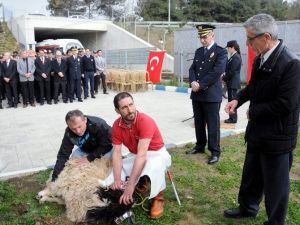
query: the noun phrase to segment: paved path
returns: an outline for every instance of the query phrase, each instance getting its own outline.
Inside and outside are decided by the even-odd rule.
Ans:
[[[112,92],[108,95],[98,94],[96,99],[88,99],[82,103],[76,101],[71,104],[66,104],[60,103],[56,105],[47,105],[34,107],[22,108],[20,103],[17,109],[12,108],[0,110],[1,119],[0,124],[0,179],[11,176],[45,168],[54,164],[56,160],[56,156],[59,149],[66,125],[64,119],[66,112],[73,109],[81,109],[85,114],[99,116],[104,119],[111,125],[117,117],[113,107],[113,97],[117,94]],[[154,118],[160,129],[166,144],[173,145],[178,145],[195,141],[195,137],[193,125],[193,121],[189,120],[185,122],[181,121],[192,117],[192,108],[189,94],[164,91],[149,91],[149,92],[133,94],[137,109],[148,114]],[[247,122],[245,112],[248,106],[244,105],[239,111],[239,119],[235,130],[221,129],[222,136],[227,135],[233,132],[237,132],[242,131],[245,127]],[[224,100],[222,104],[220,112],[221,120],[227,119],[227,115],[224,111],[224,107],[228,100]]]

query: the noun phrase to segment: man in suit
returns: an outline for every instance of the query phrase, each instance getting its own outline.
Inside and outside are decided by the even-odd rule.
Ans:
[[[300,59],[295,55],[283,44],[283,40],[278,39],[278,27],[276,22],[273,17],[267,14],[258,14],[248,19],[244,25],[246,31],[247,41],[247,45],[253,49],[257,55],[254,61],[252,69],[251,78],[247,86],[237,93],[237,97],[226,105],[225,110],[228,113],[232,113],[245,102],[250,101],[248,112],[247,111],[248,122],[245,135],[245,140],[247,144],[247,149],[238,197],[239,207],[225,210],[224,215],[231,218],[255,217],[259,210],[259,205],[264,196],[266,212],[268,218],[264,225],[284,225],[288,207],[289,191],[290,185],[289,173],[293,160],[293,152],[297,143],[300,101]]]
[[[204,153],[207,141],[206,132],[206,126],[207,124],[208,136],[208,150],[211,151],[211,156],[208,161],[208,164],[212,164],[218,162],[221,153],[220,146],[220,122],[219,111],[222,98],[222,86],[220,77],[225,71],[227,59],[227,53],[225,49],[217,45],[214,41],[214,34],[213,32],[214,26],[207,24],[197,25],[198,35],[202,46],[196,50],[194,59],[189,71],[189,81],[192,88],[191,96],[193,108],[195,126],[196,140],[197,140],[196,145],[193,149],[186,151],[186,154]]]
[[[28,102],[32,105],[31,106],[35,107],[34,96],[34,80],[35,64],[34,60],[30,57],[28,57],[28,52],[24,49],[21,53],[21,57],[18,59],[17,64],[17,68],[19,75],[20,82],[22,91],[23,105],[24,108],[28,106]]]
[[[18,101],[17,84],[18,80],[17,73],[17,65],[16,61],[11,59],[11,53],[7,52],[5,52],[3,56],[4,60],[4,62],[2,64],[3,77],[4,81],[5,89],[8,101],[8,108],[14,107],[17,108]]]
[[[53,59],[52,62],[52,69],[54,73],[54,104],[57,104],[58,102],[59,89],[61,86],[62,94],[62,98],[64,103],[67,103],[67,73],[66,75],[67,69],[67,63],[63,58],[62,60],[62,55],[61,51],[56,51],[56,59]]]
[[[44,96],[45,96],[44,92],[46,89],[46,96],[47,104],[52,104],[51,101],[51,97],[50,78],[51,66],[51,62],[45,55],[45,53],[43,49],[40,49],[39,52],[39,56],[36,58],[35,63],[36,70],[35,73],[35,79],[37,80],[39,88],[40,100],[40,104],[43,105],[44,103]]]
[[[94,77],[96,74],[96,69],[94,56],[91,55],[90,49],[86,49],[85,53],[86,53],[82,58],[82,67],[84,74],[84,98],[85,100],[88,96],[88,84],[90,81],[90,93],[92,98],[95,98],[94,91]]]
[[[238,89],[240,89],[240,73],[242,62],[240,54],[240,49],[238,44],[236,40],[232,40],[232,41],[227,42],[226,48],[230,56],[227,62],[227,64],[225,74],[222,78],[222,80],[226,83],[228,94],[228,102],[232,101],[236,96]],[[237,123],[237,112],[229,115],[229,119],[227,119],[223,122],[228,123]]]
[[[96,69],[97,73],[95,77],[95,92],[97,95],[98,91],[98,87],[100,82],[100,78],[101,78],[103,90],[103,94],[108,94],[107,90],[106,79],[106,75],[104,73],[106,67],[106,63],[105,59],[102,55],[102,50],[98,50],[96,54],[95,61]]]
[[[69,86],[70,90],[69,94],[70,94],[69,98],[71,103],[73,102],[74,94],[76,88],[76,97],[77,97],[79,102],[82,102],[81,93],[81,86],[82,66],[82,60],[78,55],[78,51],[76,48],[72,48],[72,51],[73,55],[68,58],[67,61],[69,76]]]

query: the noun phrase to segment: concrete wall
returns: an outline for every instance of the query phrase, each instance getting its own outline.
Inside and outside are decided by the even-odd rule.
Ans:
[[[188,27],[190,28],[184,28],[180,30],[175,31],[174,36],[174,51],[175,55],[174,66],[174,72],[178,77],[182,73],[184,77],[188,77],[188,70],[192,62],[196,49],[200,47],[201,45],[200,41],[197,34],[197,29]],[[241,80],[246,82],[247,68],[247,54],[246,37],[245,30],[241,24],[216,24],[217,28],[214,32],[215,32],[215,41],[221,46],[225,47],[228,40],[237,40],[240,46],[243,63],[241,71]],[[279,34],[279,38],[284,40],[285,45],[293,52],[299,56],[300,56],[300,40],[297,35],[300,33],[300,21],[285,21],[283,22],[278,22]]]
[[[105,51],[111,50],[124,49],[145,48],[154,47],[152,45],[137,37],[125,30],[117,26],[110,21],[105,21],[59,17],[37,16],[31,16],[28,15],[19,17],[13,19],[10,24],[10,28],[17,41],[28,48],[29,44],[34,44],[38,38],[34,35],[39,35],[45,37],[44,39],[54,38],[52,39],[61,38],[73,38],[78,39],[82,42],[83,46],[93,49],[101,49]],[[168,70],[173,71],[174,67],[174,58],[171,56],[166,54],[163,66],[163,70]],[[142,67],[146,67],[145,63]]]

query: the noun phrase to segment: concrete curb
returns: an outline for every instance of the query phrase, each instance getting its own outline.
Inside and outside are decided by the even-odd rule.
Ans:
[[[29,175],[43,171],[54,167],[54,165],[48,165],[48,166],[22,170],[10,172],[2,173],[0,173],[0,181],[2,181],[17,177],[19,177]],[[245,129],[240,129],[236,130],[230,129],[221,129],[221,138],[225,137],[239,134],[245,132]],[[178,147],[182,147],[189,143],[195,143],[197,139],[193,139],[191,140],[175,143],[170,143],[166,144],[166,148],[168,149]]]
[[[153,85],[153,88],[154,90],[163,91],[175,92],[182,93],[191,93],[191,88],[183,87],[170,86],[160,85]]]

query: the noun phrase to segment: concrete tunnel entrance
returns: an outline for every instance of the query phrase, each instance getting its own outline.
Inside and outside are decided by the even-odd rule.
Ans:
[[[103,36],[106,32],[107,31],[102,31],[75,29],[70,29],[48,28],[41,28],[35,27],[34,30],[35,40],[36,42],[40,42],[47,39],[78,39],[82,44],[84,48],[90,48],[91,50],[95,50],[102,47],[101,45]]]

